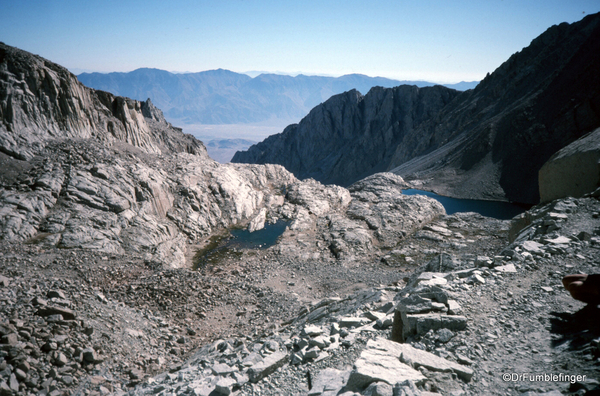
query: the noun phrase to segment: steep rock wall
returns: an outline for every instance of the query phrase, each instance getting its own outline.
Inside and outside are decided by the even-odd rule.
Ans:
[[[395,149],[414,128],[437,113],[459,93],[441,86],[421,88],[404,85],[390,89],[375,87],[365,96],[354,90],[333,97],[324,103],[316,107],[298,124],[290,125],[280,134],[269,137],[265,141],[251,147],[245,152],[237,152],[231,162],[248,163],[269,163],[280,164],[300,178],[314,178],[324,183],[348,185],[368,175],[382,171],[387,168]]]
[[[67,69],[52,62],[13,47],[0,43],[0,151],[19,159],[31,159],[39,149],[43,147],[47,141],[62,138],[93,138],[106,143],[123,142],[139,148],[149,153],[160,153],[165,150],[183,151],[200,154],[205,152],[204,146],[199,142],[174,130],[150,101],[141,102],[84,87]],[[147,122],[144,116],[144,112],[150,116]],[[152,128],[148,123],[155,123]]]
[[[527,47],[512,56],[473,90],[460,93],[437,87],[428,88],[404,87],[371,90],[364,98],[352,91],[332,98],[316,108],[297,125],[291,125],[280,134],[272,136],[233,158],[235,162],[281,164],[300,178],[313,177],[321,182],[346,184],[379,171],[387,170],[400,175],[407,180],[418,180],[423,188],[454,197],[505,200],[534,204],[539,201],[538,172],[542,166],[556,151],[600,126],[600,16],[595,13],[574,24],[564,23],[550,28]]]
[[[538,170],[557,151],[600,125],[600,14],[595,14],[573,24],[564,23],[550,28],[527,47],[512,56],[473,90],[462,94],[433,120],[414,131],[413,140],[424,141],[429,139],[441,142],[433,146],[428,156],[411,157],[410,147],[399,146],[390,165],[394,172],[410,180],[415,178],[432,180],[428,187],[447,195],[473,198],[502,199],[533,204],[539,202],[538,183]]]

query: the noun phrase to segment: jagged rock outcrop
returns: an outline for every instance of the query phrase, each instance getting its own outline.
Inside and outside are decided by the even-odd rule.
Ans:
[[[354,184],[347,189],[337,186],[325,186],[311,179],[293,185],[285,198],[298,205],[290,227],[290,232],[302,232],[312,236],[319,242],[307,245],[284,239],[277,248],[284,256],[302,258],[315,258],[332,255],[338,259],[348,262],[363,260],[374,252],[387,250],[395,247],[401,240],[414,233],[445,213],[443,206],[437,201],[426,196],[402,195],[402,189],[411,187],[400,177],[390,173],[378,173]],[[284,204],[281,213],[289,211]]]
[[[167,123],[162,113],[150,101],[140,102],[84,87],[64,68],[15,48],[2,45],[2,69],[0,156],[0,240],[35,242],[47,247],[82,248],[115,254],[133,252],[149,261],[172,267],[192,266],[189,245],[201,244],[214,233],[232,227],[247,227],[252,231],[262,228],[265,223],[281,218],[291,221],[290,230],[309,230],[327,235],[326,243],[336,245],[328,255],[347,258],[387,239],[391,243],[437,217],[443,210],[439,204],[425,197],[396,198],[405,184],[400,177],[392,175],[374,177],[377,187],[366,181],[357,188],[356,203],[347,189],[337,186],[327,186],[313,180],[301,182],[279,165],[219,164],[208,157],[202,143]],[[331,225],[325,224],[324,219],[330,215]]]
[[[90,89],[78,82],[75,76],[62,67],[42,58],[0,43],[0,140],[0,151],[23,160],[31,159],[47,141],[60,138],[86,139],[91,138],[108,143],[119,141],[130,144],[150,153],[160,153],[166,148],[176,151],[186,151],[192,153],[205,153],[205,148],[200,142],[173,131],[168,125],[162,116],[149,101],[143,102],[115,96],[109,93]],[[162,127],[153,129],[146,120],[145,115]]]
[[[405,85],[388,89],[377,87],[371,89],[365,97],[355,90],[334,96],[324,103],[316,107],[298,124],[289,125],[281,134],[274,135],[242,152],[237,152],[231,162],[248,163],[269,163],[280,164],[300,178],[313,178],[321,182],[342,185],[348,185],[369,175],[386,170],[397,146],[402,143],[405,136],[412,130],[436,114],[460,92],[440,86],[421,88]]]
[[[168,158],[147,157],[140,153],[125,152],[117,148],[109,149],[94,141],[48,143],[41,156],[36,156],[30,161],[31,169],[18,180],[0,190],[0,238],[17,241],[34,240],[40,243],[70,248],[88,248],[119,254],[125,250],[147,255],[148,259],[156,260],[175,267],[186,265],[185,254],[189,241],[206,236],[218,229],[244,222],[263,206],[270,196],[297,180],[280,166],[253,166],[242,169],[238,166],[220,166],[215,162],[183,152]],[[7,160],[13,164],[18,160]]]
[[[400,145],[391,166],[400,165],[392,171],[408,178],[435,179],[429,186],[443,193],[461,197],[502,198],[517,202],[534,203],[539,202],[538,183],[538,172],[544,163],[557,151],[600,125],[600,40],[600,14],[594,14],[574,24],[564,23],[550,28],[527,47],[512,56],[473,90],[463,94],[428,124],[416,131],[413,140],[423,140],[420,136],[433,141],[428,155],[411,159],[411,151]]]
[[[539,201],[538,170],[557,151],[600,125],[600,13],[573,24],[564,23],[550,28],[527,47],[512,56],[473,90],[458,93],[438,87],[429,88],[401,87],[390,89],[373,89],[362,99],[355,91],[342,94],[317,107],[301,122],[235,156],[232,161],[254,163],[280,163],[300,178],[312,177],[322,182],[346,184],[373,173],[387,170],[400,175],[407,180],[423,180],[422,187],[453,197],[505,200],[533,204]]]
[[[592,132],[565,147],[552,156],[542,167],[539,172],[539,181],[540,201],[544,203],[569,196],[578,198],[597,189],[600,185],[600,127]]]
[[[215,230],[244,222],[268,202],[280,202],[270,197],[297,180],[290,174],[278,166],[220,166],[209,158],[202,143],[168,124],[161,112],[150,101],[140,102],[84,87],[64,68],[39,57],[2,44],[0,48],[0,65],[2,86],[0,92],[0,149],[4,170],[1,175],[0,204],[0,238],[7,240],[22,241],[31,240],[48,245],[69,248],[87,248],[114,253],[134,251],[173,267],[186,265],[185,255],[189,241],[209,234]]]
[[[378,173],[362,180],[350,186],[349,190],[353,199],[348,208],[347,213],[351,219],[363,221],[374,236],[380,246],[386,248],[393,248],[397,242],[421,228],[439,216],[445,214],[445,210],[440,202],[434,199],[425,199],[424,195],[414,199],[409,195],[403,195],[401,190],[411,187],[400,177],[390,173]]]

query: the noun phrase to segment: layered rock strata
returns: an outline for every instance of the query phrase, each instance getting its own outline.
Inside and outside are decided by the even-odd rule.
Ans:
[[[0,43],[0,139],[0,151],[22,160],[29,160],[50,140],[69,138],[74,139],[94,139],[105,143],[122,142],[141,148],[144,152],[159,154],[165,151],[186,152],[197,154],[205,154],[206,150],[200,142],[182,134],[168,125],[160,111],[154,107],[150,101],[142,102],[115,96],[109,93],[88,88],[79,83],[76,77],[61,66],[13,47]]]

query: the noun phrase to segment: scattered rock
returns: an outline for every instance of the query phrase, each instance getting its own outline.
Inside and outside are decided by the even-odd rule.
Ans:
[[[280,367],[286,362],[288,357],[285,352],[276,352],[270,355],[269,355],[262,361],[254,365],[248,369],[248,375],[250,382],[256,383],[261,379],[267,376]]]

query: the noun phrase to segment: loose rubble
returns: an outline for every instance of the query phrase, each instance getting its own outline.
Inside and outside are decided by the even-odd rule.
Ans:
[[[595,387],[599,365],[597,317],[569,296],[560,285],[563,274],[597,271],[600,260],[594,232],[600,228],[600,203],[594,198],[560,200],[528,211],[532,223],[516,232],[513,243],[508,240],[509,222],[487,219],[471,213],[440,217],[430,225],[450,230],[452,237],[461,230],[465,242],[476,237],[479,242],[457,249],[446,239],[441,243],[414,234],[403,239],[394,250],[412,246],[417,267],[406,273],[406,264],[391,266],[383,260],[374,261],[378,266],[346,267],[351,261],[300,259],[296,255],[284,256],[278,247],[223,258],[221,269],[166,269],[133,257],[47,247],[38,244],[2,246],[1,308],[4,369],[0,386],[27,393],[124,394],[260,394],[426,394],[542,394],[553,391],[568,394]],[[543,371],[587,376],[588,381],[556,382],[502,381],[501,373],[535,374]],[[330,287],[345,282],[358,285],[361,280],[371,282],[372,286],[336,296]],[[380,364],[391,357],[397,370],[414,375],[390,380],[390,365]],[[400,322],[406,330],[403,344],[391,341]],[[537,242],[540,253],[527,255],[526,242]],[[557,230],[549,227],[555,213],[564,214]],[[288,280],[302,276],[308,281],[290,287]],[[298,241],[286,231],[280,243]],[[323,295],[322,299],[310,304],[311,296]],[[306,373],[310,373],[312,387],[309,391]],[[523,220],[514,219],[511,231]]]
[[[599,386],[597,380],[600,364],[598,316],[579,324],[589,332],[584,338],[571,332],[566,318],[576,318],[591,308],[571,299],[560,286],[562,274],[597,271],[600,260],[597,244],[571,235],[599,230],[598,212],[600,204],[595,198],[566,199],[533,209],[522,217],[531,216],[531,223],[546,225],[536,234],[523,226],[514,242],[506,241],[496,254],[482,255],[443,253],[434,256],[407,277],[404,286],[377,287],[356,292],[344,298],[326,298],[307,309],[278,331],[255,338],[222,340],[206,347],[185,365],[185,378],[161,376],[134,390],[133,394],[153,394],[161,391],[185,394],[208,394],[213,391],[224,394],[257,395],[274,394],[342,395],[519,394],[535,395],[582,394]],[[502,374],[538,374],[544,372],[562,373],[581,376],[579,381],[529,381],[529,377],[519,381],[504,381]],[[249,374],[257,364],[260,372],[273,372],[257,381],[251,381]],[[230,368],[218,374],[208,369],[215,362],[223,362]],[[527,241],[538,243],[539,254],[527,254]],[[227,389],[216,385],[223,378],[228,378]],[[518,218],[512,221],[512,233],[522,220]],[[392,341],[398,333],[402,334],[403,343]],[[557,218],[556,213],[564,214],[559,223],[549,223]],[[416,234],[403,243],[421,240]],[[268,358],[277,352],[277,359]],[[556,346],[570,344],[571,348]]]
[[[402,195],[402,190],[413,186],[396,175],[381,172],[348,187],[326,186],[312,180],[300,181],[281,167],[270,165],[220,165],[208,158],[202,144],[169,125],[149,101],[142,103],[87,89],[59,65],[3,45],[2,83],[15,95],[15,122],[2,125],[0,161],[0,395],[172,395],[379,395],[580,394],[599,388],[600,340],[598,307],[583,307],[561,287],[561,278],[568,273],[597,273],[600,262],[600,195],[598,191],[580,199],[566,198],[535,207],[510,222],[491,219],[472,213],[446,214],[440,203],[428,197]],[[214,261],[200,265],[196,256],[210,249],[234,227],[255,231],[282,218],[290,223],[274,247],[224,250]],[[35,60],[23,73],[15,73],[5,62],[26,63]],[[530,380],[530,375],[561,374],[561,381]],[[46,91],[48,108],[39,107],[33,92]],[[57,90],[72,99],[66,107],[57,102]],[[6,109],[12,95],[1,100]]]

